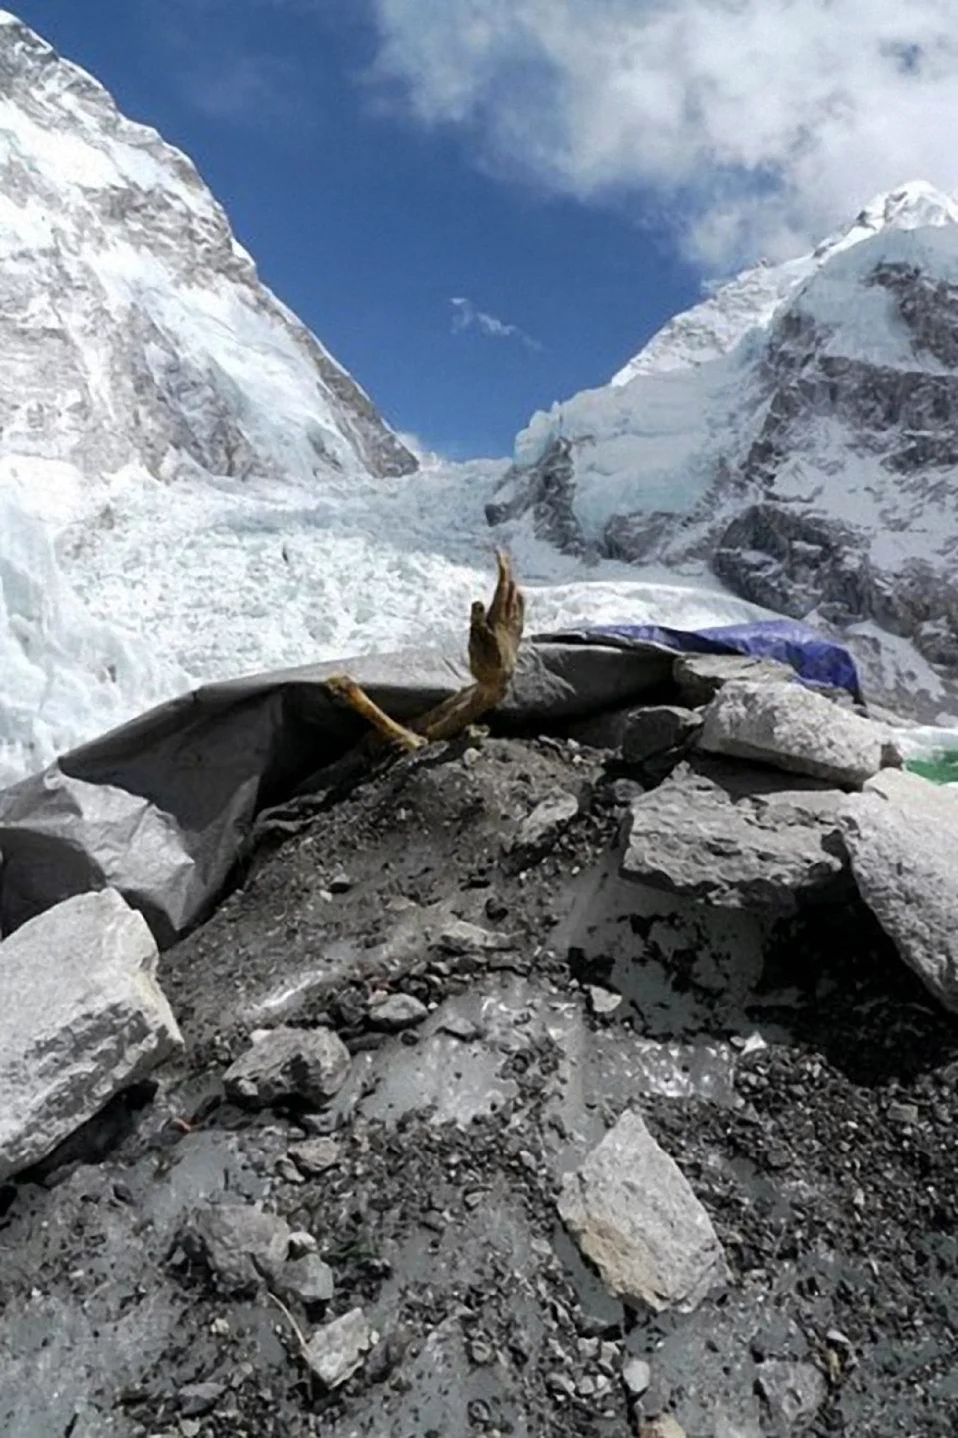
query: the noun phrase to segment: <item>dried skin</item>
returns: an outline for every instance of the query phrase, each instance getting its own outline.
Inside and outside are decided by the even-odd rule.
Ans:
[[[513,575],[508,555],[497,550],[497,584],[488,608],[480,601],[472,602],[468,650],[469,666],[475,682],[465,687],[406,727],[386,715],[348,675],[331,676],[326,682],[332,693],[366,720],[383,742],[411,751],[427,743],[451,739],[496,707],[504,697],[515,670],[524,624],[525,598]]]

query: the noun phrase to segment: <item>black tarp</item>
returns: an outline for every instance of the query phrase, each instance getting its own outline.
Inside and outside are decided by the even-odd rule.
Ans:
[[[387,713],[403,721],[420,715],[470,680],[463,654],[422,649],[314,665],[207,685],[168,702],[64,756],[46,770],[0,792],[0,928],[5,935],[36,914],[76,893],[112,885],[145,915],[161,947],[167,945],[205,915],[222,892],[257,814],[308,784],[309,776],[339,758],[362,736],[362,722],[332,701],[323,679],[346,668]],[[654,644],[570,641],[527,642],[509,693],[494,719],[503,732],[521,732],[628,706],[669,679],[673,655]]]

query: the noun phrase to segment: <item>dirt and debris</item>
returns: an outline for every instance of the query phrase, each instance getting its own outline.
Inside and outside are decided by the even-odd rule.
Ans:
[[[847,896],[787,916],[723,912],[622,879],[617,872],[637,784],[615,756],[567,740],[474,739],[418,752],[342,794],[295,801],[287,837],[273,830],[251,857],[244,882],[204,926],[161,956],[159,978],[185,1038],[186,1050],[155,1073],[155,1098],[96,1142],[0,1188],[0,1431],[14,1438],[493,1438],[616,1438],[684,1432],[690,1438],[952,1438],[958,1419],[958,1201],[952,1148],[958,1113],[958,1022],[936,1005],[862,906]],[[684,1175],[712,1222],[732,1276],[690,1313],[633,1308],[611,1297],[557,1217],[561,1185],[627,1110],[636,1110]],[[261,1108],[223,1080],[274,1029],[298,1030],[336,1048],[336,1083],[271,1085]]]

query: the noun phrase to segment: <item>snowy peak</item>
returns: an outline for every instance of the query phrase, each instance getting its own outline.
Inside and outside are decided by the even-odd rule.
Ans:
[[[915,180],[894,190],[879,195],[863,208],[852,225],[838,236],[823,242],[812,252],[816,257],[829,255],[887,229],[911,230],[927,227],[939,227],[958,223],[958,201],[924,180]]]
[[[0,781],[37,765],[211,672],[201,656],[217,643],[231,648],[228,669],[266,667],[275,657],[264,640],[241,652],[238,588],[245,555],[243,534],[282,523],[276,516],[295,513],[320,533],[326,513],[361,496],[389,501],[398,477],[415,471],[418,463],[378,415],[368,396],[316,338],[258,279],[255,266],[189,159],[152,129],[124,118],[106,90],[6,11],[0,15],[0,668]],[[259,634],[286,636],[288,606],[303,584],[320,612],[336,608],[316,578],[286,571],[286,544],[270,541],[268,562],[247,582],[257,595]],[[276,564],[286,581],[279,594],[267,590]],[[203,582],[201,603],[187,580],[198,572]],[[310,658],[310,636],[288,647]],[[172,617],[178,604],[188,613],[181,625]]]
[[[368,397],[322,346],[258,280],[253,262],[233,236],[225,215],[188,159],[151,129],[124,119],[103,87],[8,14],[4,14],[0,71],[0,279],[4,299],[0,355],[0,414],[8,451],[11,429],[31,450],[77,461],[91,477],[137,463],[169,480],[198,471],[240,480],[259,477],[305,484],[356,468],[380,477],[411,472],[417,463],[379,418]],[[22,394],[25,349],[36,359],[37,382]]]
[[[836,625],[877,672],[885,698],[934,714],[947,703],[958,713],[958,335],[958,203],[921,181],[876,197],[850,225],[801,258],[779,266],[755,266],[664,328],[613,382],[537,414],[516,440],[515,463],[486,512],[493,523],[531,524],[535,535],[572,553],[713,574],[743,599],[790,615]]]
[[[819,243],[810,253],[776,266],[761,263],[720,286],[704,302],[670,321],[610,380],[611,385],[623,386],[639,375],[674,371],[714,360],[739,344],[751,329],[767,327],[779,306],[834,256],[886,231],[958,225],[958,201],[925,181],[916,180],[873,198],[847,227]]]

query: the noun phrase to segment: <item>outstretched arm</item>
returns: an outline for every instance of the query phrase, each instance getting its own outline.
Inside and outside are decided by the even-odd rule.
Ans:
[[[335,697],[341,700],[369,723],[381,738],[388,743],[395,744],[408,751],[416,750],[427,742],[425,738],[393,720],[373,702],[361,687],[347,675],[333,675],[323,681]]]

